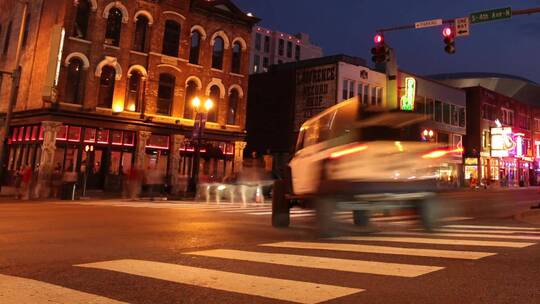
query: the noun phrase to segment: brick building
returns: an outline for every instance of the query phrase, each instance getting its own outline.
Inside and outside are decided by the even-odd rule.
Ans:
[[[21,24],[22,4],[3,1],[0,5],[0,70],[12,70],[19,28],[23,26],[22,75],[13,120],[9,130],[9,151],[4,162],[7,172],[13,172],[25,164],[40,168],[40,181],[46,181],[56,165],[63,170],[81,172],[89,165],[89,187],[115,190],[119,185],[120,176],[134,166],[159,169],[174,186],[181,176],[189,176],[192,169],[193,149],[192,137],[195,112],[191,102],[197,96],[204,102],[209,97],[215,105],[209,112],[201,163],[201,174],[218,178],[227,175],[240,166],[245,142],[245,124],[251,30],[258,19],[243,12],[229,0],[199,0],[37,0],[30,1],[26,24]],[[11,82],[9,77],[4,77],[0,87],[0,112],[6,112]]]

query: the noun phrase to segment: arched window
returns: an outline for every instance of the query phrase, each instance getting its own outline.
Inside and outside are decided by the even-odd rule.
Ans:
[[[119,46],[123,16],[121,10],[117,8],[112,8],[109,12],[108,21],[107,19],[106,37],[105,35],[106,40],[105,43],[111,45],[115,46]]]
[[[124,106],[125,111],[135,112],[139,110],[139,106],[141,98],[142,82],[142,74],[138,71],[133,71],[128,81],[127,96]]]
[[[137,17],[137,20],[135,26],[135,35],[133,49],[135,51],[142,52],[146,52],[147,48],[148,33],[149,21],[147,17],[142,15],[141,15]]]
[[[227,124],[230,125],[235,125],[236,123],[237,110],[239,101],[239,94],[237,90],[233,89],[230,93],[229,97],[229,101],[227,115]]]
[[[197,31],[193,31],[191,35],[191,42],[190,53],[189,62],[192,64],[199,64],[200,44],[201,38],[201,34]]]
[[[116,70],[111,66],[107,65],[102,68],[99,87],[98,100],[98,106],[102,107],[111,108],[113,99],[115,84]]]
[[[82,60],[78,58],[73,58],[69,63],[67,68],[67,72],[65,92],[64,101],[70,103],[81,104],[83,94],[83,68],[84,64]]]
[[[232,61],[231,72],[239,74],[241,71],[241,64],[242,48],[239,42],[237,42],[233,44],[232,51]]]
[[[214,104],[211,110],[208,112],[207,117],[207,121],[212,122],[217,122],[217,113],[218,113],[217,109],[219,104],[220,98],[220,89],[218,86],[214,85],[215,86],[212,86],[210,90],[210,94],[209,98],[213,101]]]
[[[162,54],[174,57],[178,57],[179,51],[180,36],[181,28],[180,24],[176,22],[168,19],[165,23],[165,29],[163,39]]]
[[[195,98],[197,91],[197,85],[195,81],[191,80],[187,84],[185,92],[185,101],[184,118],[189,119],[193,119],[194,117],[194,109],[192,104],[192,100]]]
[[[158,98],[157,107],[157,114],[170,115],[174,96],[175,82],[175,77],[169,74],[161,74],[159,78]]]
[[[224,41],[221,37],[217,37],[214,41],[212,57],[212,68],[221,70],[223,69],[223,65],[224,45]]]
[[[90,12],[90,4],[88,0],[80,0],[78,2],[73,32],[73,36],[77,38],[86,39],[87,37],[88,27]]]

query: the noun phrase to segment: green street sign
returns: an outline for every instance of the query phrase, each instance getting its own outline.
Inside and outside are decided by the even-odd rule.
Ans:
[[[511,7],[507,7],[505,8],[501,8],[474,13],[470,14],[470,22],[473,23],[477,23],[486,22],[503,19],[507,19],[512,17],[512,11]]]

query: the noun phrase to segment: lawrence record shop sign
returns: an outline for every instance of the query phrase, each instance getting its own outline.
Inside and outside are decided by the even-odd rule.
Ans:
[[[298,131],[303,123],[310,118],[335,104],[337,85],[336,79],[337,75],[337,69],[336,65],[328,65],[296,70],[296,87],[295,110],[295,131]]]

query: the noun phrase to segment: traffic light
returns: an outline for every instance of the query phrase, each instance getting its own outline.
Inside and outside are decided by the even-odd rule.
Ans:
[[[372,61],[375,63],[382,63],[389,60],[389,50],[384,41],[384,37],[381,33],[377,33],[374,37],[374,41],[375,45],[376,46],[371,49],[372,57]]]
[[[455,43],[455,32],[454,28],[450,26],[446,26],[443,30],[443,34],[445,46],[445,52],[450,53],[448,54],[453,54],[456,52]]]

